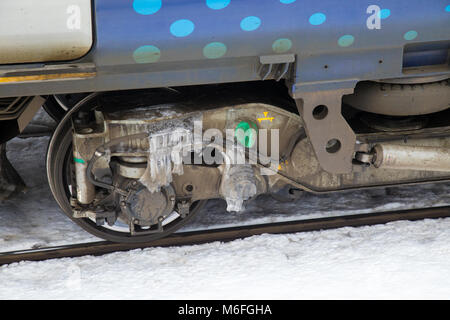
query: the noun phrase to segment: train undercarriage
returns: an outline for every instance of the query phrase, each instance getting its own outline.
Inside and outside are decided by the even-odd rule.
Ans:
[[[142,242],[164,237],[188,223],[209,199],[222,198],[227,202],[227,211],[243,211],[247,202],[266,192],[285,200],[297,198],[304,192],[324,193],[407,184],[448,181],[450,177],[450,95],[449,80],[445,78],[418,83],[381,82],[360,82],[353,92],[338,90],[307,94],[300,98],[292,99],[283,85],[273,81],[247,83],[77,94],[70,103],[61,96],[29,98],[28,103],[46,103],[46,109],[59,121],[49,144],[47,159],[47,173],[51,190],[60,207],[68,217],[92,234],[115,242]],[[23,188],[23,183],[11,168],[2,152],[3,196]],[[15,119],[19,131],[19,117]]]

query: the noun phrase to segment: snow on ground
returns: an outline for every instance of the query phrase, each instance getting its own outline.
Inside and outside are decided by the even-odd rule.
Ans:
[[[137,250],[98,257],[69,258],[42,262],[23,262],[0,267],[0,299],[187,299],[400,299],[448,299],[450,295],[450,219],[441,221],[397,222],[374,227],[344,228],[335,230],[285,235],[264,235],[226,243],[213,243],[194,246]]]
[[[380,226],[352,228],[286,235],[264,235],[226,243],[214,243],[195,246],[167,248],[156,248],[111,254],[100,257],[86,257],[38,262],[23,262],[0,267],[0,299],[93,298],[203,299],[284,299],[323,298],[327,299],[366,298],[419,298],[448,299],[450,295],[450,219],[411,222],[395,222]],[[428,206],[450,205],[449,183],[424,185],[323,195],[308,195],[292,203],[280,203],[265,195],[248,205],[244,213],[226,214],[224,201],[211,200],[200,216],[185,230],[298,219]],[[48,138],[13,139],[8,145],[8,155],[29,187],[28,192],[0,204],[0,251],[5,251],[99,240],[80,229],[60,212],[50,193],[45,176],[45,154]]]

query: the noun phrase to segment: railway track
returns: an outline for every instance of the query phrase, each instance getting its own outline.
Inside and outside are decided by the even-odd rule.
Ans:
[[[225,242],[263,234],[280,234],[324,230],[345,227],[353,227],[368,226],[403,220],[413,221],[418,220],[443,218],[450,217],[450,206],[442,207],[384,212],[378,213],[351,215],[335,217],[304,220],[264,224],[186,232],[176,233],[168,237],[147,243],[132,244],[116,243],[105,241],[33,249],[0,253],[0,266],[21,261],[40,261],[58,258],[77,257],[89,255],[97,256],[115,252],[154,247],[182,246],[200,244],[217,241]]]

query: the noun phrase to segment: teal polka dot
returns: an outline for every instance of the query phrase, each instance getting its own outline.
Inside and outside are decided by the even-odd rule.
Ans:
[[[193,22],[189,20],[185,19],[180,19],[182,20],[178,20],[171,24],[170,29],[170,31],[174,36],[179,37],[185,37],[191,34],[194,30],[195,26]]]
[[[160,10],[162,5],[162,1],[160,0],[134,0],[133,3],[133,7],[136,12],[143,15],[148,15],[153,14]]]
[[[214,10],[219,10],[224,8],[228,6],[229,5],[231,0],[206,0],[206,3],[208,7]]]
[[[385,19],[389,17],[391,13],[390,9],[382,9],[381,11],[380,9],[379,16],[381,19]]]
[[[241,21],[240,26],[242,30],[247,31],[253,31],[259,28],[261,24],[261,19],[257,17],[253,16],[248,16]]]
[[[312,15],[311,15],[309,19],[310,24],[315,25],[319,25],[323,24],[326,20],[326,15],[322,13],[316,13]]]
[[[227,50],[227,49],[226,45],[220,42],[214,42],[207,44],[203,49],[203,54],[206,58],[211,59],[216,59],[221,57],[225,55]]]
[[[290,4],[296,1],[297,0],[280,0],[281,3],[286,4]]]
[[[447,5],[445,9],[446,12],[450,12],[450,5]]]
[[[136,63],[152,63],[157,62],[160,58],[161,54],[160,49],[152,45],[146,45],[140,47],[134,51],[133,56],[134,59]]]
[[[284,38],[279,38],[281,39],[277,39],[272,45],[272,48],[274,52],[278,53],[282,53],[286,52],[290,50],[292,46],[292,42],[290,39]]]
[[[418,33],[416,31],[412,30],[409,31],[404,34],[404,39],[408,41],[413,40],[418,36]]]
[[[338,41],[339,46],[343,47],[347,47],[352,45],[353,44],[355,39],[354,36],[350,35],[344,35],[339,38]]]

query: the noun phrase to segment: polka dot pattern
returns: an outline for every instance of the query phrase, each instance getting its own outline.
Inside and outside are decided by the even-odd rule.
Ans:
[[[136,63],[153,63],[159,61],[161,56],[161,52],[159,48],[153,45],[145,45],[136,49],[133,53],[133,58]],[[160,11],[163,6],[163,0],[133,0],[132,5],[135,12],[142,15],[152,15]],[[169,30],[172,35],[179,38],[187,37],[194,32],[195,26],[194,22],[188,19],[180,19],[173,22],[170,26]],[[203,56],[208,59],[217,59],[226,55],[228,49],[226,44],[217,41],[206,44],[203,48]],[[246,32],[255,31],[261,27],[262,21],[260,17],[254,16],[247,16],[240,21],[240,26],[241,30]],[[278,38],[272,44],[272,51],[279,54],[289,52],[293,45],[292,40],[287,38]],[[205,0],[204,4],[211,10],[221,10],[226,8],[232,4],[232,0]],[[311,13],[308,19],[309,24],[313,26],[319,26],[323,24],[327,21],[327,17],[325,13],[321,12]],[[337,43],[339,47],[349,47],[353,45],[355,41],[355,36],[348,34],[339,37]],[[418,37],[418,32],[414,30],[409,30],[403,34],[403,39],[407,41],[412,41]],[[380,19],[388,19],[391,15],[391,10],[387,8],[382,8],[378,14]],[[296,2],[296,0],[278,0],[282,4],[291,4]],[[445,12],[450,12],[450,3],[444,7]]]
[[[226,45],[220,42],[214,42],[207,44],[203,49],[203,54],[206,58],[211,59],[215,59],[220,58],[226,54],[227,50],[227,49]]]
[[[341,36],[338,40],[338,45],[342,47],[347,47],[351,46],[354,42],[355,40],[354,36],[350,35],[343,35],[345,36]]]
[[[388,18],[391,14],[391,13],[390,9],[383,9],[379,12],[379,16],[381,19],[385,19]]]
[[[133,7],[136,12],[143,15],[148,15],[153,14],[157,12],[161,9],[162,5],[162,0],[134,0],[133,3]]]
[[[194,23],[191,21],[187,19],[181,19],[172,23],[170,27],[170,32],[176,37],[185,37],[189,35],[194,31],[195,27]]]
[[[241,20],[240,26],[242,30],[247,31],[253,31],[259,28],[261,24],[261,19],[255,16],[249,16]]]
[[[290,39],[284,38],[280,38],[282,39],[278,39],[272,44],[272,48],[275,53],[284,53],[290,50],[292,46],[292,42]]]
[[[133,55],[133,59],[134,59],[136,63],[152,63],[157,62],[160,58],[161,54],[160,49],[155,46],[151,45],[146,45],[140,47],[134,51]]]
[[[323,24],[326,20],[326,15],[322,13],[318,12],[320,13],[314,13],[314,14],[310,16],[309,21],[310,24],[315,26]]]
[[[413,30],[411,30],[407,32],[404,35],[404,39],[408,41],[414,40],[418,35],[417,31]]]
[[[229,5],[231,0],[206,0],[206,3],[209,8],[214,10],[218,10],[223,9]]]

